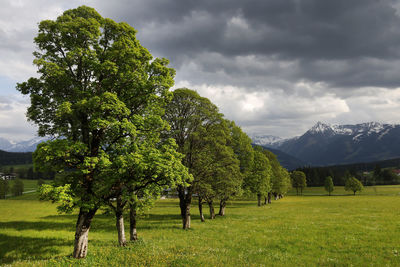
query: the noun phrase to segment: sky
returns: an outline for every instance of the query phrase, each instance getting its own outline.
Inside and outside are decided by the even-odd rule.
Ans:
[[[273,135],[286,138],[302,134],[318,121],[334,124],[353,124],[373,121],[400,124],[400,0],[334,0],[330,1],[312,0],[151,0],[88,0],[84,1],[70,0],[0,0],[0,137],[16,140],[27,140],[36,134],[36,127],[25,119],[25,113],[30,100],[14,89],[16,84],[36,75],[32,53],[36,48],[33,43],[38,23],[45,19],[54,19],[68,9],[83,5],[94,7],[101,15],[119,22],[127,22],[138,31],[137,38],[155,57],[166,57],[177,71],[174,88],[186,87],[197,91],[217,105],[226,118],[233,120],[249,135]]]

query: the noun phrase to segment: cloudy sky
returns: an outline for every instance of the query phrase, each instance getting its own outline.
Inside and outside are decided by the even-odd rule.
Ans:
[[[217,104],[228,119],[235,120],[248,134],[268,134],[284,137],[290,137],[301,134],[318,121],[336,124],[352,124],[373,121],[388,123],[400,123],[400,1],[390,0],[334,0],[330,1],[312,0],[196,0],[103,0],[71,1],[35,0],[0,0],[0,136],[12,139],[27,139],[34,136],[36,128],[25,120],[25,111],[29,101],[15,90],[15,84],[35,75],[32,53],[35,49],[32,41],[37,32],[37,23],[44,19],[54,19],[65,10],[85,4],[93,7],[104,17],[127,22],[138,30],[138,37],[143,46],[147,47],[154,56],[168,58],[177,72],[175,88],[184,87],[194,89]]]

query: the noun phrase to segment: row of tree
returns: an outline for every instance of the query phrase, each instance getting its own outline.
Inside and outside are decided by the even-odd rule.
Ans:
[[[33,156],[36,171],[57,173],[54,184],[41,186],[41,198],[59,202],[59,211],[70,212],[75,208],[79,209],[75,233],[74,258],[83,258],[87,255],[88,235],[92,220],[99,209],[105,207],[115,213],[119,245],[126,245],[123,211],[129,209],[131,239],[135,241],[137,214],[141,208],[150,205],[166,188],[177,188],[184,230],[190,227],[190,208],[193,196],[198,196],[201,215],[203,203],[208,203],[213,218],[213,203],[218,201],[220,208],[219,214],[224,215],[227,201],[233,196],[239,195],[244,191],[256,194],[260,203],[263,196],[267,203],[272,195],[283,196],[290,186],[290,179],[286,170],[281,167],[272,153],[251,146],[250,139],[233,122],[226,120],[215,105],[192,90],[184,89],[169,91],[174,82],[175,71],[168,67],[168,60],[153,57],[136,39],[136,31],[126,23],[118,23],[102,17],[92,8],[82,6],[65,12],[54,21],[46,20],[39,23],[39,32],[35,40],[38,50],[34,54],[39,76],[17,85],[17,89],[22,93],[30,96],[31,104],[27,113],[28,119],[37,124],[39,136],[53,136],[52,140],[40,144]]]
[[[346,182],[350,177],[354,177],[366,185],[381,185],[400,184],[400,176],[395,172],[393,168],[388,168],[382,169],[379,165],[375,165],[375,168],[371,171],[363,171],[353,168],[353,165],[346,165],[342,166],[316,167],[304,167],[296,169],[306,174],[307,184],[310,186],[324,186],[324,177],[330,176],[333,180],[334,184],[344,186]]]

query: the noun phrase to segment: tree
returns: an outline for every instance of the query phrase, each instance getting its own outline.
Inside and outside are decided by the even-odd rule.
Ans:
[[[266,198],[264,204],[271,203],[271,195],[273,194],[277,200],[278,197],[285,195],[290,188],[291,187],[291,183],[290,176],[287,170],[281,166],[276,156],[271,152],[265,149],[264,149],[263,153],[268,157],[271,167],[271,189]]]
[[[42,186],[44,183],[45,185],[45,183],[43,179],[39,179],[37,183],[38,187]]]
[[[215,198],[219,199],[219,210],[218,215],[225,216],[226,202],[233,196],[239,196],[242,192],[241,188],[243,181],[243,177],[248,170],[253,150],[251,144],[250,138],[233,122],[228,120],[221,120],[221,122],[215,125],[212,131],[208,130],[209,135],[203,134],[202,136],[207,136],[206,141],[208,145],[208,151],[204,149],[203,157],[203,161],[209,164],[200,163],[197,168],[203,176],[196,188],[203,188],[198,194],[201,198],[205,199],[209,206],[210,210],[210,217],[214,218],[215,214],[213,204]],[[206,174],[204,166],[208,166],[209,171]],[[200,203],[199,210],[202,208]]]
[[[14,183],[11,189],[13,196],[21,196],[23,194],[24,188],[24,184],[22,180],[18,178],[14,180]]]
[[[297,189],[296,190],[297,195],[299,194],[299,190],[300,190],[300,194],[302,194],[303,189],[307,186],[305,173],[301,171],[293,171],[291,175],[292,182],[292,186]]]
[[[141,46],[135,35],[136,31],[126,23],[117,23],[108,18],[103,18],[92,8],[82,6],[75,9],[67,10],[54,21],[46,19],[39,24],[39,32],[34,41],[38,48],[34,53],[35,58],[34,63],[38,69],[39,78],[31,78],[26,82],[18,84],[17,88],[22,94],[30,95],[31,103],[27,113],[28,119],[37,125],[39,136],[53,135],[54,140],[40,144],[34,154],[34,166],[39,171],[47,171],[64,172],[62,183],[57,187],[44,186],[43,193],[47,198],[60,201],[62,210],[70,211],[72,207],[79,207],[79,212],[76,227],[73,257],[78,258],[86,257],[87,253],[88,238],[91,222],[97,210],[104,204],[104,200],[115,197],[110,180],[104,173],[109,173],[116,152],[114,144],[122,144],[128,139],[135,140],[145,129],[141,126],[162,123],[162,108],[171,96],[169,89],[173,84],[174,70],[167,67],[168,63],[166,59],[153,59],[148,50]]]
[[[174,138],[178,147],[177,151],[184,155],[182,162],[193,176],[193,181],[186,181],[186,184],[177,186],[183,229],[190,229],[190,208],[192,200],[192,196],[201,176],[196,175],[196,167],[204,156],[204,151],[206,139],[204,134],[213,133],[212,128],[222,122],[222,114],[218,113],[218,108],[206,98],[202,97],[195,91],[185,88],[174,90],[174,96],[172,100],[166,108],[165,114],[164,118],[168,121],[171,127],[169,132],[165,132],[166,136]]]
[[[327,176],[329,177],[326,177],[324,185],[325,190],[329,193],[329,197],[330,196],[332,191],[334,191],[334,186],[333,181],[331,176]]]
[[[33,172],[33,167],[29,167],[27,173],[27,179],[31,180],[35,178],[34,171]]]
[[[361,182],[357,179],[354,177],[350,177],[346,180],[345,185],[345,190],[348,191],[353,191],[354,195],[355,195],[357,191],[361,191],[363,190],[363,186]]]
[[[8,193],[10,188],[9,189],[9,185],[8,180],[6,180],[0,179],[0,199],[5,199],[7,194]]]
[[[245,178],[243,187],[248,193],[257,194],[258,206],[261,206],[261,197],[266,196],[271,189],[271,181],[270,183],[271,175],[271,167],[269,161],[267,157],[263,152],[263,148],[259,146],[254,146],[254,158],[249,175]]]
[[[109,199],[107,203],[115,213],[116,217],[116,225],[118,232],[118,241],[121,246],[126,245],[123,216],[123,212],[126,205],[129,204],[130,210],[130,219],[131,225],[130,230],[131,236],[131,240],[137,240],[136,221],[136,215],[139,210],[145,208],[145,205],[152,205],[152,200],[157,198],[165,188],[174,188],[178,184],[182,184],[182,180],[190,180],[191,178],[186,169],[181,162],[183,156],[176,151],[176,146],[173,139],[168,139],[163,142],[154,143],[154,139],[143,139],[130,144],[125,144],[121,147],[125,152],[120,151],[116,153],[117,158],[111,160],[113,166],[110,168],[110,172],[105,174],[109,177],[112,186],[112,193],[116,198],[116,202]]]
[[[235,164],[230,165],[231,168],[228,170],[229,174],[225,176],[222,183],[219,184],[219,190],[217,194],[220,200],[220,204],[219,215],[224,217],[225,211],[226,203],[231,196],[238,196],[242,194],[242,188],[243,182],[246,176],[250,174],[252,165],[254,160],[254,152],[253,148],[251,144],[251,140],[246,133],[245,133],[232,121],[226,120],[228,124],[230,135],[229,141],[227,145],[231,147],[238,160],[239,165]]]

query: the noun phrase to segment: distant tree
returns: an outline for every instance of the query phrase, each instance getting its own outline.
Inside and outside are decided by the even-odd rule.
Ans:
[[[327,176],[329,177],[326,177],[324,186],[326,191],[329,193],[329,197],[330,196],[332,191],[334,190],[334,186],[333,181],[331,176]]]
[[[8,193],[10,188],[9,189],[9,185],[8,180],[4,180],[0,179],[0,199],[5,199],[7,194]]]
[[[39,179],[37,182],[37,184],[39,187],[43,185],[44,183],[45,185],[45,181],[43,179]]]
[[[297,189],[296,190],[297,195],[299,195],[299,190],[301,195],[303,190],[307,185],[306,180],[306,175],[301,171],[293,171],[291,175],[292,182],[292,186]]]
[[[35,178],[35,174],[34,173],[33,167],[29,167],[27,171],[27,179],[31,180]]]
[[[381,175],[380,176],[383,184],[397,184],[399,183],[399,179],[400,177],[391,169],[384,169],[381,173]]]
[[[18,168],[17,170],[17,174],[18,178],[23,179],[27,178],[26,177],[27,171],[25,168]]]
[[[11,190],[14,197],[15,196],[19,196],[23,194],[24,188],[24,184],[22,180],[18,178],[14,180],[14,183]]]
[[[346,180],[345,185],[345,190],[348,191],[353,191],[354,195],[355,195],[357,191],[361,191],[363,190],[363,186],[361,182],[357,179],[354,177],[350,177]]]

